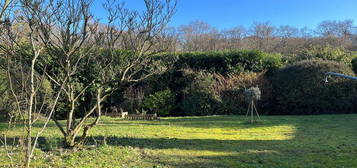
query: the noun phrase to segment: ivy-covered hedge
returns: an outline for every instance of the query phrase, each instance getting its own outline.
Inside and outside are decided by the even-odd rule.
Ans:
[[[278,70],[273,77],[272,84],[273,82],[275,101],[275,108],[272,112],[276,114],[315,114],[338,113],[351,113],[356,112],[357,98],[357,81],[336,77],[329,78],[329,83],[324,82],[325,72],[336,72],[354,76],[354,74],[348,65],[330,61],[318,60],[305,60],[307,61],[302,61]]]

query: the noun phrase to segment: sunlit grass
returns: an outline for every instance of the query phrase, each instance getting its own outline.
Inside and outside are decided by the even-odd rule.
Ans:
[[[319,116],[266,116],[258,123],[251,125],[241,116],[180,117],[164,118],[159,121],[132,121],[103,117],[100,124],[91,130],[88,140],[88,150],[72,152],[61,149],[61,134],[54,124],[50,123],[43,135],[43,140],[40,145],[33,163],[35,167],[49,166],[56,167],[177,167],[350,167],[357,166],[357,133],[357,115],[323,115]],[[21,127],[17,127],[7,133],[9,137],[21,136]],[[0,159],[0,166],[6,166],[9,162],[1,148]],[[1,123],[0,128],[4,133],[6,124]],[[35,129],[40,130],[41,123]],[[19,157],[14,155],[15,161]]]

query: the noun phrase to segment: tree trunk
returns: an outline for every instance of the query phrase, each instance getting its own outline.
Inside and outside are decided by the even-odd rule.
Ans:
[[[96,104],[97,108],[97,116],[94,122],[84,127],[83,133],[81,139],[79,143],[83,145],[86,138],[88,135],[90,129],[96,125],[97,125],[100,119],[101,115],[101,104],[102,100],[107,96],[101,97],[101,94],[102,88],[98,88],[97,93],[97,103],[96,101],[97,105]]]
[[[35,53],[34,57],[33,57],[31,65],[30,82],[30,92],[29,105],[27,113],[28,120],[26,124],[27,130],[27,135],[26,154],[26,162],[25,164],[27,168],[31,167],[30,166],[31,159],[32,155],[32,148],[35,148],[35,146],[32,146],[32,141],[31,137],[32,131],[32,117],[34,102],[34,98],[36,94],[35,87],[35,64],[39,54],[37,53]]]
[[[75,141],[76,135],[71,134],[66,136],[65,135],[64,143],[64,147],[66,148],[71,148],[69,149],[74,148],[76,147]]]

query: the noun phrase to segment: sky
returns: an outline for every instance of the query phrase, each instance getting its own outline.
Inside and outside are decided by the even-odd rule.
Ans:
[[[301,28],[304,27],[315,28],[321,21],[328,20],[340,20],[351,19],[355,21],[354,25],[357,25],[357,0],[178,0],[177,11],[169,25],[170,26],[177,26],[184,25],[196,20],[204,21],[213,26],[220,29],[226,29],[241,25],[242,26],[249,27],[254,22],[264,22],[268,21],[277,26],[282,25],[289,25]],[[106,0],[95,0],[93,8],[93,12],[99,17],[105,19],[105,13],[101,6],[101,4]],[[143,9],[143,0],[124,0],[127,7],[133,9]]]

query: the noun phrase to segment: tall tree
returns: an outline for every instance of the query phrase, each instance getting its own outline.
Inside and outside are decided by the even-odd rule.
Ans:
[[[46,53],[48,57],[43,59],[43,65],[49,64],[51,71],[41,73],[47,76],[54,86],[54,92],[58,92],[59,88],[63,88],[63,94],[61,94],[61,103],[66,105],[62,112],[65,113],[66,125],[64,126],[57,120],[57,116],[52,117],[58,127],[64,136],[64,142],[67,147],[72,147],[79,146],[83,141],[76,143],[75,139],[80,131],[88,129],[91,125],[85,125],[85,121],[95,112],[100,113],[100,103],[103,98],[101,95],[102,90],[98,87],[94,87],[98,79],[96,78],[86,78],[85,74],[87,65],[94,62],[99,64],[102,63],[93,61],[98,58],[94,48],[96,43],[95,34],[97,30],[98,23],[90,12],[91,0],[53,0],[49,1],[41,0],[37,0],[28,5],[25,9],[35,17],[31,21],[35,23],[29,26],[38,25],[37,31],[39,31],[41,45],[46,49]],[[85,92],[91,88],[97,89],[95,97],[96,102],[90,103],[89,107],[81,118],[77,119],[76,112],[78,113],[79,102],[83,97]],[[103,71],[97,72],[102,73]]]
[[[217,48],[217,44],[219,40],[219,32],[218,30],[207,23],[202,21],[194,21],[187,25],[184,25],[179,27],[180,33],[180,37],[184,52],[185,51],[203,51],[216,50]]]
[[[66,146],[71,148],[81,146],[88,135],[89,130],[98,123],[101,115],[101,103],[110,95],[112,91],[119,87],[124,83],[131,82],[135,82],[146,78],[154,73],[155,66],[152,66],[154,61],[151,50],[157,38],[170,20],[175,10],[176,2],[169,0],[164,1],[158,0],[144,0],[145,6],[145,11],[132,11],[124,7],[124,4],[117,1],[108,1],[103,5],[108,12],[108,23],[101,25],[96,21],[90,10],[92,2],[89,0],[59,0],[48,3],[38,0],[38,6],[33,5],[26,9],[30,11],[37,17],[33,20],[41,27],[37,28],[40,32],[42,45],[44,45],[50,58],[45,61],[52,65],[52,71],[44,73],[52,82],[56,86],[53,90],[58,91],[59,86],[63,86],[63,97],[61,100],[67,108],[64,109],[66,124],[62,125],[55,116],[53,119],[64,136],[64,141]],[[91,98],[87,102],[86,107],[81,109],[80,104],[81,100],[85,99],[87,92]],[[96,116],[95,120],[90,123],[86,122],[90,116]],[[81,130],[83,132],[79,141],[75,140]],[[77,115],[80,110],[84,111],[82,115]]]
[[[226,41],[225,44],[227,48],[224,49],[231,49],[229,50],[236,49],[241,49],[244,47],[243,42],[243,40],[246,36],[247,32],[245,28],[241,26],[239,26],[234,28],[222,31],[222,35],[225,41]]]
[[[341,21],[331,20],[327,20],[322,22],[317,26],[316,33],[323,37],[320,40],[325,44],[327,44],[332,45],[338,47],[346,47],[351,44],[350,38],[352,34],[353,28],[353,20],[345,20]]]
[[[24,142],[24,156],[25,154],[24,167],[30,167],[31,160],[39,137],[45,129],[53,114],[63,87],[59,87],[58,93],[53,94],[48,81],[47,81],[45,76],[39,74],[37,70],[41,68],[41,71],[46,72],[47,66],[41,67],[39,62],[41,55],[44,51],[44,46],[41,45],[40,38],[39,25],[34,22],[35,16],[27,10],[26,10],[28,6],[35,6],[38,4],[23,0],[15,2],[5,3],[3,9],[9,9],[11,5],[18,6],[11,9],[17,11],[17,15],[14,13],[9,14],[8,16],[2,24],[2,34],[0,37],[1,42],[0,43],[1,55],[6,61],[6,70],[8,78],[8,89],[14,103],[13,116],[18,116],[18,120],[22,121],[24,128],[23,136]],[[38,123],[38,121],[41,116],[45,116],[46,120],[39,131],[33,131],[33,125]],[[30,30],[24,32],[25,28],[29,28]]]
[[[296,28],[288,25],[284,25],[286,26],[279,26],[281,27],[277,28],[277,32],[278,42],[276,46],[275,45],[275,50],[281,53],[287,54],[290,52],[294,51],[294,49],[298,48],[297,38],[298,38],[299,29]]]
[[[276,27],[272,26],[270,22],[254,22],[252,26],[250,31],[251,33],[251,37],[250,37],[252,44],[254,47],[254,49],[265,51],[271,51],[272,45],[273,40]]]

